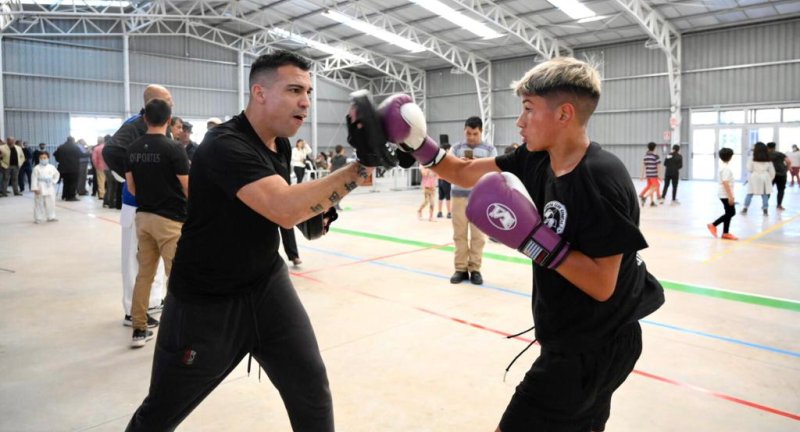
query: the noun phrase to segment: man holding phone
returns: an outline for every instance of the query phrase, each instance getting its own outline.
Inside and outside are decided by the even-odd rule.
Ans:
[[[455,272],[449,281],[455,285],[469,279],[473,284],[480,285],[484,282],[480,272],[482,259],[482,254],[485,243],[485,235],[466,219],[466,208],[471,189],[463,188],[452,184],[452,211],[453,237],[455,245]],[[483,123],[481,118],[476,116],[466,119],[464,128],[465,140],[452,147],[452,154],[462,159],[473,159],[497,156],[497,150],[493,145],[483,141],[482,136]]]

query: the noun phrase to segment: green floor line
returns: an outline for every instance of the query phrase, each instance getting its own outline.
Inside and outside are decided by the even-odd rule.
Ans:
[[[664,289],[693,294],[757,305],[800,312],[800,301],[775,298],[705,287],[691,285],[665,280],[660,280]],[[332,227],[330,231],[337,233],[378,240],[424,248],[430,248],[450,252],[454,251],[454,246],[438,246],[432,243],[406,239],[391,236],[341,228]],[[483,253],[484,258],[505,262],[531,266],[529,259],[488,252]]]

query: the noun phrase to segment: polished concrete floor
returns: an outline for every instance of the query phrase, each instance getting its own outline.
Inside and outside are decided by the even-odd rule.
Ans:
[[[452,271],[451,228],[448,220],[417,221],[416,208],[421,200],[421,191],[360,191],[347,198],[335,231],[315,242],[299,241],[303,265],[293,270],[293,280],[314,324],[331,381],[338,431],[493,431],[515,387],[540,350],[536,345],[523,355],[503,381],[504,367],[526,344],[526,338],[507,340],[504,336],[530,327],[530,269],[515,252],[493,242],[487,245],[483,268],[484,286],[448,283]],[[733,219],[732,231],[742,239],[736,242],[712,239],[705,226],[722,212],[713,183],[683,182],[680,186],[681,205],[643,208],[641,226],[651,247],[642,252],[650,269],[666,286],[667,304],[642,322],[645,349],[635,371],[615,396],[607,431],[800,431],[800,188],[787,189],[786,212],[775,212],[773,196],[769,217],[757,211]],[[121,431],[147,392],[154,342],[139,350],[129,349],[131,330],[122,326],[118,211],[102,208],[97,200],[85,196],[78,202],[58,202],[58,223],[32,224],[33,199],[28,195],[0,199],[0,431]],[[291,430],[280,398],[266,377],[247,376],[244,362],[188,417],[178,430],[209,431]]]

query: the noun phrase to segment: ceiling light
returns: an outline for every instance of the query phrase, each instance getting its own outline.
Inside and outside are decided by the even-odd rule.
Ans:
[[[551,4],[558,8],[573,19],[578,20],[593,17],[597,14],[584,5],[576,0],[546,0]]]
[[[269,33],[277,37],[293,41],[326,53],[336,57],[348,60],[355,63],[366,63],[365,59],[346,50],[313,40],[280,28],[273,28],[268,31]]]
[[[127,8],[131,6],[130,1],[100,0],[19,0],[21,4],[28,5],[57,6],[77,6],[100,7],[104,7]]]
[[[336,11],[328,10],[321,14],[324,16],[338,22],[369,35],[383,40],[387,42],[405,49],[413,53],[426,52],[426,48],[420,44],[399,36],[369,23],[354,18]]]
[[[584,18],[577,20],[577,23],[587,23],[602,20],[610,17],[607,15],[597,15],[592,17]]]
[[[483,23],[467,16],[436,0],[409,0],[422,7],[423,7],[449,21],[485,39],[495,39],[504,35],[492,29]]]

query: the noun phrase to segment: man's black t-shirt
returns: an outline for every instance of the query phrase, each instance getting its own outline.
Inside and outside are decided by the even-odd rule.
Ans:
[[[775,151],[770,153],[770,157],[775,169],[775,176],[787,176],[787,168],[785,162],[786,156],[783,152]]]
[[[636,192],[626,168],[616,156],[604,150],[596,143],[591,143],[583,159],[570,173],[556,177],[551,169],[549,154],[545,152],[529,152],[523,145],[513,153],[496,157],[496,162],[501,170],[513,173],[521,179],[536,205],[544,223],[569,242],[572,248],[594,258],[623,254],[617,283],[614,293],[606,302],[598,302],[572,284],[555,271],[532,264],[534,276],[533,311],[536,336],[542,346],[551,350],[568,352],[589,351],[612,338],[622,326],[640,319],[656,310],[664,302],[663,289],[653,276],[649,274],[643,261],[636,252],[648,246],[639,229],[639,209]]]
[[[666,169],[665,177],[679,177],[679,172],[682,167],[682,156],[677,153],[672,153],[667,156],[664,162]]]
[[[278,225],[254,211],[237,198],[236,194],[244,186],[265,177],[279,175],[285,179],[289,178],[289,166],[291,155],[291,144],[287,138],[277,138],[277,153],[268,149],[255,132],[245,114],[241,114],[208,131],[202,143],[197,149],[192,162],[187,220],[183,227],[173,264],[169,285],[170,292],[181,299],[201,302],[210,301],[215,297],[236,296],[267,285],[270,276],[284,264],[278,253],[279,241]]]
[[[132,172],[136,189],[137,212],[144,212],[153,213],[169,219],[181,222],[186,221],[186,205],[187,201],[181,183],[176,176],[189,174],[189,164],[185,153],[178,143],[160,134],[146,134],[132,142],[127,152],[127,161],[126,172]]]

